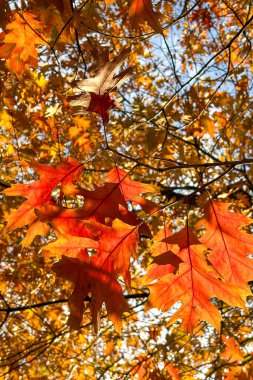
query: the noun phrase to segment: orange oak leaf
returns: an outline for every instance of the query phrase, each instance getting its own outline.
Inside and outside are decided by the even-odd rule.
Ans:
[[[64,184],[68,183],[70,181],[75,181],[82,171],[83,165],[73,159],[70,158],[55,166],[44,165],[35,163],[29,163],[40,175],[40,180],[26,184],[16,184],[4,190],[3,193],[9,196],[21,196],[28,199],[20,207],[8,216],[5,231],[13,230],[20,227],[33,223],[37,220],[37,216],[34,210],[37,209],[46,203],[51,205],[52,201],[51,194],[54,189],[59,183]],[[32,240],[30,236],[29,241]]]
[[[73,126],[70,127],[68,131],[70,140],[74,141],[73,142],[73,145],[79,147],[79,151],[86,150],[84,151],[89,152],[91,151],[91,147],[90,134],[89,132],[91,128],[91,124],[89,120],[85,120],[82,116],[77,116],[72,118],[72,120]]]
[[[53,205],[49,204],[43,204],[39,209],[35,209],[35,212],[38,218],[43,222],[48,223],[53,227],[57,234],[64,235],[68,235],[80,237],[91,237],[85,223],[82,210],[77,208],[73,209],[68,209]]]
[[[98,242],[89,238],[82,237],[70,235],[64,234],[66,235],[59,235],[57,240],[51,242],[43,247],[43,252],[44,250],[47,256],[48,251],[51,253],[50,256],[60,257],[65,256],[76,258],[81,257],[79,258],[87,259],[88,257],[87,248],[93,249],[97,249],[99,245]]]
[[[141,205],[144,211],[148,213],[152,213],[158,210],[158,206],[153,202],[142,197],[140,197],[140,194],[149,193],[153,193],[157,190],[151,185],[131,180],[128,173],[123,169],[116,167],[105,175],[106,180],[111,183],[118,183],[121,192],[126,202],[128,201],[132,201],[137,204]]]
[[[129,311],[129,308],[122,292],[121,286],[113,275],[105,269],[101,269],[98,262],[96,262],[93,257],[88,261],[77,258],[71,258],[63,256],[61,260],[53,265],[52,269],[56,272],[56,275],[74,283],[74,289],[72,294],[69,299],[69,304],[71,313],[68,322],[71,327],[75,329],[80,326],[85,306],[84,301],[84,297],[91,295],[91,299],[90,306],[93,324],[96,332],[98,331],[100,324],[100,314],[103,303],[105,303],[109,319],[111,320],[116,329],[119,333],[121,329],[121,321],[123,313]]]
[[[122,84],[127,78],[132,68],[128,68],[116,75],[114,75],[126,59],[131,49],[125,49],[116,57],[110,61],[105,60],[102,66],[102,62],[100,62],[99,69],[95,77],[82,80],[75,83],[74,90],[77,94],[72,96],[69,96],[70,106],[74,108],[75,113],[82,114],[86,111],[94,112],[102,116],[104,122],[108,122],[109,118],[108,113],[109,109],[116,107],[118,100],[115,101],[111,98],[110,93],[116,90],[118,86]]]
[[[110,267],[110,273],[117,275],[119,274],[123,276],[126,285],[130,287],[131,281],[129,270],[130,266],[130,260],[131,256],[136,256],[136,248],[138,241],[138,229],[134,226],[128,225],[117,219],[112,222],[112,227],[109,227],[91,220],[87,221],[86,224],[91,233],[98,243],[98,251],[101,263],[101,268]]]
[[[94,190],[92,191],[80,188],[81,187],[73,187],[72,185],[64,186],[63,189],[64,194],[81,195],[84,199],[84,205],[79,212],[79,217],[83,219],[88,219],[93,218],[97,221],[110,226],[113,219],[119,219],[128,224],[135,225],[140,224],[140,233],[150,237],[150,231],[147,225],[141,221],[134,212],[128,211],[126,200],[119,185],[115,183],[105,183],[101,188],[94,184]]]
[[[155,283],[149,286],[151,293],[149,297],[149,308],[154,307],[159,308],[164,311],[169,309],[177,302],[181,302],[181,306],[169,321],[169,325],[173,323],[178,319],[182,319],[182,329],[189,333],[192,332],[197,323],[204,320],[212,324],[218,331],[220,328],[220,323],[221,317],[219,311],[210,301],[210,299],[216,297],[235,307],[238,306],[243,308],[245,305],[242,299],[246,300],[247,292],[235,285],[226,283],[217,278],[218,276],[207,263],[204,254],[205,248],[196,238],[189,228],[184,229],[167,238],[165,241],[171,244],[178,244],[179,248],[178,257],[184,262],[179,265],[179,271],[174,275],[171,273],[165,274]],[[146,282],[144,277],[144,283]]]
[[[146,283],[149,283],[156,279],[164,276],[170,273],[174,273],[174,274],[178,271],[179,265],[182,261],[172,250],[176,246],[167,242],[166,238],[172,235],[170,229],[165,226],[153,237],[152,241],[153,243],[149,249],[152,254],[153,258],[151,267],[147,274],[145,275],[145,279]]]
[[[73,257],[81,256],[82,257],[87,256],[87,249],[96,249],[97,254],[100,258],[102,270],[105,265],[107,269],[110,268],[110,272],[114,275],[122,275],[128,287],[130,286],[131,280],[129,271],[130,265],[130,257],[136,255],[136,248],[138,241],[138,231],[137,227],[129,225],[116,218],[112,223],[112,227],[106,226],[93,220],[88,220],[84,221],[86,228],[85,235],[89,237],[83,237],[63,234],[60,234],[57,240],[44,246],[44,250],[50,251],[53,256],[58,256],[63,255]],[[51,222],[54,226],[55,219],[54,217]]]
[[[34,220],[36,221],[32,222],[28,229],[24,239],[21,241],[22,247],[29,246],[37,235],[42,236],[46,236],[49,234],[50,230],[50,226],[38,220]]]
[[[241,351],[240,346],[237,341],[233,337],[227,338],[223,335],[222,336],[222,342],[223,342],[225,346],[225,350],[221,353],[220,357],[224,359],[230,361],[228,362],[243,361],[244,359],[244,354],[242,350]]]
[[[163,30],[161,24],[159,20],[160,13],[153,10],[152,1],[150,0],[129,0],[129,15],[131,24],[133,29],[139,29],[140,27],[140,23],[147,22],[147,23],[152,29],[158,33],[163,35]],[[105,0],[106,5],[107,7],[114,3],[116,1],[114,0]]]
[[[71,257],[82,257],[80,258],[88,257],[87,248],[97,248],[97,242],[91,239],[93,236],[89,231],[84,220],[82,220],[83,215],[82,210],[76,208],[74,209],[68,209],[57,206],[47,204],[43,204],[39,209],[35,209],[35,212],[39,220],[50,225],[59,239],[43,247],[45,256],[58,256],[65,255]]]
[[[127,210],[127,204],[120,190],[119,186],[113,184],[107,183],[101,187],[94,185],[94,190],[92,191],[84,189],[79,189],[76,193],[83,196],[85,201],[83,208],[83,218],[89,218],[93,216],[98,221],[105,224],[107,219],[107,225],[109,217],[112,221],[117,218],[122,219],[124,222],[135,225],[141,222],[140,221],[135,214]]]
[[[145,277],[145,282],[148,283],[152,282],[152,281],[157,279],[163,277],[169,273],[176,273],[181,262],[180,258],[171,251],[167,251],[157,256],[153,259],[151,267]]]
[[[120,192],[114,185],[106,184],[101,188],[95,186],[95,190],[91,191],[75,187],[71,187],[72,195],[81,194],[84,198],[84,206],[81,208],[69,209],[49,204],[44,204],[39,208],[34,211],[41,221],[48,223],[60,234],[70,234],[74,236],[90,237],[89,231],[87,230],[86,221],[88,218],[104,224],[111,226],[114,219],[119,219],[123,222],[135,226],[140,225],[139,232],[148,236],[150,236],[150,231],[147,225],[140,220],[133,212],[129,212]]]
[[[151,247],[149,249],[151,253],[154,257],[167,252],[173,248],[173,245],[163,240],[170,236],[172,235],[172,234],[171,230],[166,226],[163,227],[163,228],[159,230],[153,238]]]
[[[151,28],[155,31],[160,34],[163,34],[163,30],[161,25],[158,19],[159,15],[159,13],[154,11],[153,9],[152,2],[151,0],[129,0],[130,7],[129,11],[129,15],[131,20],[132,27],[135,29],[139,29],[139,23],[145,21],[146,21]]]
[[[76,160],[71,157],[63,160],[60,164],[56,165],[46,165],[34,162],[30,162],[29,165],[33,167],[36,172],[40,174],[40,178],[46,181],[55,181],[63,185],[76,180],[83,171],[83,164]]]
[[[246,366],[241,367],[241,363],[235,366],[233,362],[233,366],[229,366],[229,364],[227,364],[228,369],[225,373],[225,380],[251,380],[252,376],[252,365],[247,368]]]
[[[37,46],[46,44],[45,40],[41,38],[42,24],[37,20],[34,14],[27,12],[20,13],[16,12],[11,23],[7,24],[6,28],[8,32],[4,35],[3,44],[0,48],[0,58],[6,58],[6,66],[18,76],[25,70],[27,64],[33,67],[37,67],[38,63],[38,57]]]
[[[247,283],[253,279],[253,260],[248,257],[248,255],[253,253],[253,236],[240,229],[240,228],[253,222],[248,217],[242,214],[232,212],[228,210],[229,205],[230,204],[218,201],[208,201],[204,207],[204,217],[197,224],[198,227],[205,226],[206,231],[200,241],[212,250],[208,258],[218,273],[227,281],[235,284],[248,290],[250,296],[251,293]]]

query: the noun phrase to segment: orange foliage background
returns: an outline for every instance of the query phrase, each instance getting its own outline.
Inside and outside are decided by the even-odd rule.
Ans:
[[[252,288],[253,272],[252,201],[253,189],[252,176],[253,150],[251,134],[252,104],[252,33],[253,11],[251,2],[229,1],[78,0],[14,1],[0,0],[0,145],[2,172],[0,180],[1,192],[1,277],[0,281],[1,351],[0,367],[3,378],[14,379],[249,379],[253,376],[252,357]]]

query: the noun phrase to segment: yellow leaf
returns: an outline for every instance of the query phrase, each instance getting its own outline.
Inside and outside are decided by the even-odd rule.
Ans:
[[[20,76],[25,69],[27,64],[36,68],[38,64],[38,53],[36,47],[38,45],[46,44],[45,40],[39,35],[42,28],[41,24],[32,13],[26,12],[15,13],[13,21],[6,26],[7,32],[3,40],[4,44],[0,48],[0,58],[6,58],[6,66],[18,76]]]

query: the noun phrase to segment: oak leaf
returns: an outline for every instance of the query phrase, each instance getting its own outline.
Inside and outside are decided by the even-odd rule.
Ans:
[[[148,272],[145,276],[146,283],[149,283],[156,279],[164,276],[170,273],[174,273],[178,272],[179,264],[183,261],[171,250],[177,246],[167,243],[166,238],[172,235],[172,233],[168,227],[164,226],[152,239],[152,244],[149,249],[151,253],[153,258],[151,267]]]
[[[157,205],[153,202],[139,196],[142,191],[142,193],[154,191],[154,188],[150,185],[138,183],[127,178],[127,173],[122,168],[118,171],[120,178],[114,176],[115,170],[111,171],[105,177],[105,179],[112,182],[106,183],[101,187],[94,184],[94,190],[87,190],[77,186],[73,187],[73,185],[63,186],[63,191],[65,195],[81,195],[84,199],[84,205],[79,213],[80,217],[84,219],[88,219],[93,217],[99,222],[110,225],[112,220],[119,219],[128,224],[135,225],[140,224],[140,233],[150,237],[150,231],[147,225],[141,221],[134,212],[129,212],[127,202],[130,200],[142,206],[145,212],[152,212],[157,210]]]
[[[32,162],[30,164],[40,175],[40,180],[25,184],[16,184],[4,190],[3,193],[9,196],[21,196],[28,199],[20,207],[8,216],[5,231],[9,231],[33,223],[37,220],[37,216],[34,211],[40,208],[44,204],[52,204],[52,192],[59,183],[65,184],[76,180],[80,174],[83,168],[83,165],[71,158],[65,160],[60,164],[55,166],[45,165]],[[35,231],[31,232],[31,229],[29,232],[34,238]],[[30,236],[28,240],[30,242],[32,237]]]
[[[71,157],[63,160],[60,164],[56,165],[46,165],[34,162],[28,163],[33,167],[36,172],[40,174],[41,179],[45,181],[51,181],[59,183],[59,182],[63,185],[70,182],[74,182],[79,176],[83,170],[83,164],[76,160]]]
[[[76,258],[71,258],[64,256],[60,261],[53,265],[52,269],[56,272],[56,275],[74,283],[74,289],[72,294],[69,299],[69,304],[71,312],[68,322],[71,328],[75,329],[80,326],[85,306],[84,301],[85,297],[91,295],[91,299],[90,306],[93,324],[96,332],[98,331],[100,323],[100,314],[103,302],[105,304],[109,318],[114,325],[116,330],[120,333],[121,327],[121,321],[123,313],[129,311],[129,308],[122,292],[121,287],[116,279],[106,268],[102,269],[98,262],[96,262],[93,257],[89,261]]]
[[[135,225],[141,222],[134,213],[128,211],[127,204],[121,191],[119,186],[111,183],[107,183],[100,187],[94,184],[94,190],[91,191],[86,189],[76,188],[76,194],[82,195],[85,201],[82,210],[82,217],[86,219],[93,217],[98,221],[105,224],[108,224],[108,219],[113,220],[117,218],[122,220],[126,223]]]
[[[167,364],[165,368],[166,370],[169,374],[171,378],[171,380],[180,380],[179,372],[178,368],[177,368],[172,364],[168,363],[170,364]]]
[[[76,258],[80,257],[86,259],[88,258],[87,248],[94,249],[98,249],[98,242],[89,238],[82,237],[70,235],[59,235],[57,240],[51,242],[43,247],[43,249],[46,253],[48,251],[51,253],[50,256],[60,257],[65,256]]]
[[[102,65],[100,61],[100,68],[95,77],[82,80],[79,81],[74,84],[74,90],[78,94],[68,97],[71,107],[74,107],[75,112],[78,114],[82,114],[86,111],[94,112],[100,115],[105,123],[109,121],[108,110],[116,107],[118,100],[115,101],[111,98],[110,93],[116,90],[118,86],[122,84],[127,78],[132,68],[128,68],[116,75],[114,75],[126,59],[131,49],[125,49],[116,57],[110,61],[105,60]]]
[[[150,0],[129,0],[129,12],[130,22],[133,29],[140,29],[140,24],[144,22],[148,22],[147,23],[152,29],[158,33],[163,35],[163,30],[160,21],[159,22],[160,13],[153,10],[152,1]],[[116,1],[114,0],[105,0],[106,5],[107,7],[114,3]]]
[[[71,209],[64,208],[62,207],[49,204],[43,204],[39,209],[35,209],[35,212],[39,220],[45,223],[49,223],[54,229],[57,234],[64,235],[68,235],[80,237],[91,237],[89,233],[84,220],[83,211],[77,208]]]
[[[129,14],[132,26],[135,30],[139,28],[139,23],[145,21],[146,21],[151,28],[158,33],[163,35],[163,30],[161,25],[158,19],[159,15],[159,13],[154,11],[153,8],[151,0],[129,0],[130,7],[129,10]]]
[[[18,13],[16,12],[11,23],[7,24],[6,29],[8,32],[4,35],[3,44],[0,48],[0,58],[6,58],[6,66],[18,76],[25,70],[27,64],[33,67],[37,67],[38,63],[38,55],[37,46],[46,44],[45,40],[41,37],[40,33],[43,28],[41,23],[36,18],[34,14],[27,12]]]
[[[136,256],[136,248],[138,241],[138,229],[134,226],[128,225],[120,220],[118,218],[112,222],[112,227],[109,227],[91,220],[86,222],[87,227],[98,243],[97,251],[100,258],[101,263],[103,263],[101,267],[110,266],[110,272],[114,275],[122,275],[127,286],[131,286],[131,280],[129,271],[130,265],[130,260],[131,256]]]
[[[253,260],[248,257],[249,255],[253,253],[253,236],[240,229],[242,227],[248,225],[252,222],[248,217],[242,214],[232,212],[228,210],[229,205],[230,204],[218,201],[208,201],[204,207],[204,216],[197,224],[198,227],[205,226],[206,230],[200,241],[212,250],[208,258],[218,273],[227,281],[235,284],[246,289],[250,295],[251,293],[247,283],[253,279]]]
[[[89,232],[87,229],[86,220],[93,220],[111,226],[114,219],[119,219],[123,222],[129,225],[135,226],[139,225],[139,232],[148,236],[150,236],[150,231],[147,225],[132,212],[128,211],[127,206],[118,187],[113,184],[106,184],[102,187],[98,187],[94,184],[94,190],[92,191],[73,186],[68,185],[63,187],[63,193],[67,188],[67,194],[78,195],[82,195],[84,198],[84,204],[82,208],[69,209],[49,204],[43,204],[39,209],[35,209],[36,214],[41,221],[48,223],[60,234],[70,234],[74,236],[90,237]]]
[[[138,204],[142,207],[144,211],[148,213],[152,213],[156,211],[158,207],[155,203],[147,199],[139,196],[140,194],[149,193],[153,193],[157,191],[152,185],[134,181],[129,178],[129,173],[123,169],[116,167],[105,175],[106,180],[111,183],[115,183],[119,184],[120,190],[126,202],[128,201],[132,201],[137,204]]]
[[[105,0],[105,2],[107,7],[116,1],[114,0]]]
[[[50,231],[50,226],[38,220],[35,220],[35,221],[31,223],[26,233],[25,237],[22,241],[22,247],[29,246],[31,246],[30,245],[36,236],[44,236],[44,237],[48,235]]]
[[[226,338],[223,334],[222,336],[222,341],[225,345],[225,350],[221,353],[220,357],[224,359],[230,361],[228,362],[243,361],[244,359],[244,354],[242,350],[241,351],[240,346],[234,337]]]
[[[172,233],[170,229],[166,226],[163,226],[163,228],[159,230],[153,238],[152,240],[152,244],[149,249],[151,253],[154,258],[171,250],[173,250],[173,247],[176,247],[172,244],[169,244],[165,239],[170,236],[172,235]]]
[[[69,301],[71,312],[69,323],[72,328],[78,328],[81,322],[84,309],[84,298],[90,293],[92,294],[91,303],[92,318],[95,330],[97,331],[99,327],[99,316],[103,301],[105,302],[109,318],[110,318],[118,331],[120,331],[122,313],[129,310],[121,289],[115,277],[122,274],[127,286],[130,286],[131,279],[129,271],[130,265],[130,256],[136,254],[136,246],[138,242],[138,232],[136,227],[127,225],[121,221],[117,219],[113,221],[111,228],[93,220],[88,220],[84,222],[93,238],[89,238],[67,235],[60,235],[57,240],[44,246],[44,250],[49,251],[55,256],[63,255],[62,260],[53,266],[53,270],[60,276],[75,283],[75,287],[72,295]],[[96,249],[96,254],[89,258],[87,249]]]
[[[88,257],[87,253],[87,249],[96,249],[101,265],[102,270],[106,266],[114,276],[121,274],[129,287],[131,281],[129,272],[130,264],[130,257],[136,255],[136,248],[138,241],[138,231],[136,227],[127,224],[118,219],[113,221],[111,228],[93,220],[88,220],[84,222],[88,230],[87,237],[83,237],[70,235],[59,235],[58,239],[50,243],[43,247],[45,251],[50,251],[53,256],[58,256],[63,255],[73,257],[78,257],[79,255],[82,257]]]
[[[60,235],[57,240],[46,245],[43,249],[50,251],[55,256],[65,255],[66,256],[76,257],[79,255],[83,256],[87,254],[86,249],[96,249],[101,262],[101,267],[105,267],[110,268],[110,272],[114,275],[122,275],[126,284],[130,287],[131,280],[129,271],[130,265],[130,260],[131,256],[136,256],[136,248],[138,241],[138,229],[134,226],[128,225],[117,219],[113,221],[111,228],[93,220],[88,220],[84,222],[88,230],[87,235],[89,238],[67,235]]]
[[[178,244],[179,248],[177,255],[183,262],[179,266],[178,272],[174,275],[172,273],[164,274],[162,278],[159,271],[159,281],[149,286],[151,293],[149,297],[149,308],[154,307],[159,308],[164,311],[169,309],[177,302],[181,302],[181,306],[169,321],[169,325],[173,323],[178,319],[182,319],[182,329],[189,333],[193,331],[196,324],[203,320],[210,322],[218,331],[220,328],[221,315],[215,306],[210,301],[210,299],[216,297],[235,307],[238,306],[243,308],[245,305],[242,299],[246,300],[247,292],[240,288],[232,284],[228,284],[220,280],[217,274],[207,262],[204,253],[206,249],[198,240],[188,227],[184,229],[165,239],[165,241],[171,244]],[[144,277],[144,283],[146,282]]]

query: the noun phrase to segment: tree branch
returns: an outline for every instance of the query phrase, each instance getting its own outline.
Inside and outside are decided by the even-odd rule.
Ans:
[[[48,306],[61,303],[66,303],[70,300],[66,298],[67,299],[61,299],[49,301],[47,301],[35,304],[22,306],[12,307],[1,308],[0,311],[1,312],[11,313],[26,310]],[[125,300],[126,299],[133,299],[146,298],[149,296],[149,292],[142,292],[144,293],[128,294],[124,295]],[[84,299],[85,302],[91,302],[92,298],[88,296],[87,295]]]

